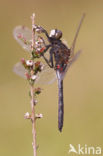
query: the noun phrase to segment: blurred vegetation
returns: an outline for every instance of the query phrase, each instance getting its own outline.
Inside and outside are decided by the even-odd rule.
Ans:
[[[10,1],[1,0],[0,7],[0,78],[0,155],[5,156],[32,155],[32,143],[31,124],[23,118],[25,112],[30,111],[30,100],[28,96],[28,91],[29,87],[27,82],[15,75],[12,71],[13,65],[23,57],[28,57],[28,55],[18,44],[14,39],[12,33],[15,26],[23,24],[31,27],[30,15],[34,12],[36,13],[36,23],[43,26],[49,31],[54,28],[62,30],[64,37],[70,46],[72,41],[78,24],[81,17],[84,12],[87,14],[83,24],[77,41],[76,50],[81,49],[84,51],[76,63],[70,69],[64,81],[64,89],[65,111],[63,132],[60,134],[57,128],[57,100],[58,102],[57,84],[55,83],[49,86],[43,86],[43,92],[39,98],[39,102],[36,109],[38,113],[43,113],[44,118],[37,122],[37,141],[39,145],[38,156],[47,156],[60,155],[58,156],[68,155],[69,144],[77,145],[78,144],[84,145],[84,144],[102,147],[103,143],[103,73],[102,69],[103,65],[103,1],[93,0],[62,0],[64,1],[58,0],[32,0],[28,1],[22,0],[23,1],[9,0]]]

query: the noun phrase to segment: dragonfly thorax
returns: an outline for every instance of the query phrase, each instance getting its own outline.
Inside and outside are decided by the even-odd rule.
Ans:
[[[70,49],[68,49],[68,47],[64,44],[63,44],[61,40],[58,40],[56,44],[52,44],[52,47],[50,51],[54,54],[55,66],[56,71],[58,68],[60,72],[64,71],[67,65],[70,55]]]

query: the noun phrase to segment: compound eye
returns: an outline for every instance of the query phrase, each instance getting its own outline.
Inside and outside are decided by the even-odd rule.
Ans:
[[[54,29],[50,31],[50,33],[49,37],[53,37],[54,38],[56,34],[56,30]]]
[[[56,34],[56,38],[59,39],[62,37],[62,32],[59,30],[57,30]]]

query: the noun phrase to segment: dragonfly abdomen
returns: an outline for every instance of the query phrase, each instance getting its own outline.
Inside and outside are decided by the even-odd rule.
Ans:
[[[64,108],[63,95],[63,80],[59,79],[58,80],[58,99],[59,97],[58,104],[58,128],[61,133],[63,125],[64,112]]]

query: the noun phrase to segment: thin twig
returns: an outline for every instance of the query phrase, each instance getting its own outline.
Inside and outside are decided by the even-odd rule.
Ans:
[[[36,156],[37,156],[36,147],[36,122],[35,113],[35,109],[34,100],[35,102],[34,97],[34,86],[32,83],[31,88],[31,106],[32,112],[31,116],[32,122],[32,129],[33,141],[32,146],[33,144],[33,155]],[[34,36],[35,34],[33,26],[35,21],[34,22],[35,16],[35,14],[33,14],[31,18],[32,18],[32,51],[34,46],[35,41]]]

